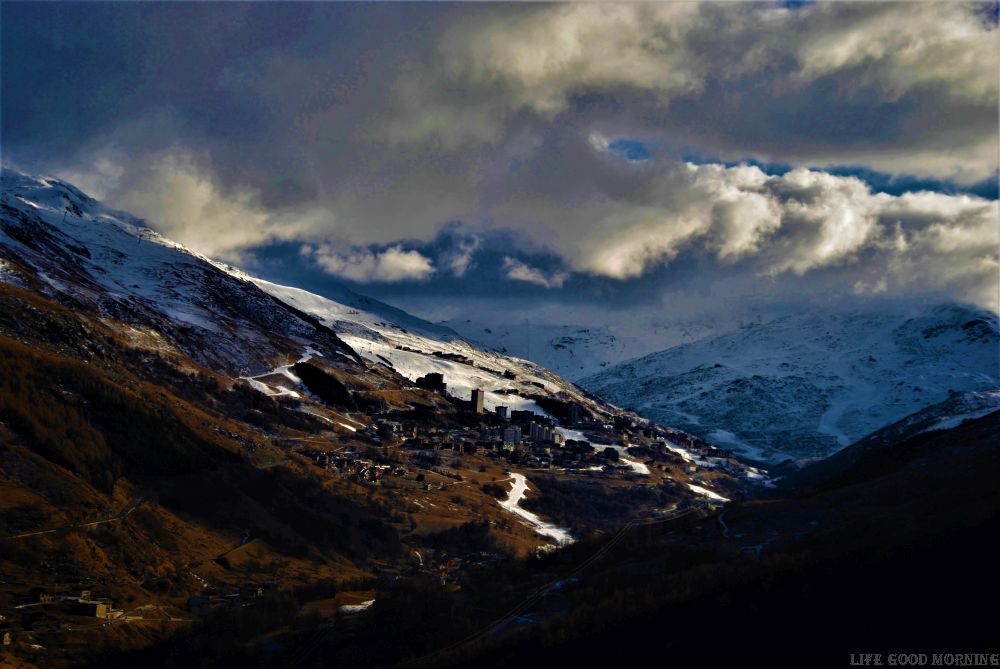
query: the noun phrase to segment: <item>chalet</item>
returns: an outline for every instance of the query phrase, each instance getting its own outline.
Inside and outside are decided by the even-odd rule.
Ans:
[[[443,394],[446,392],[447,386],[441,373],[431,372],[422,377],[418,378],[415,383],[418,388],[434,391]]]
[[[372,464],[367,467],[363,474],[364,479],[370,481],[380,481],[385,475],[391,471],[391,466],[387,465],[376,465]]]
[[[87,600],[82,599],[71,605],[70,610],[74,614],[104,619],[108,617],[108,614],[111,609],[110,604],[102,601]]]

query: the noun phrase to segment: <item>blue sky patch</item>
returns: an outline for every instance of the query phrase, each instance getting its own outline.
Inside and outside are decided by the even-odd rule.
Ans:
[[[639,162],[648,160],[651,156],[649,148],[641,141],[632,139],[618,139],[611,141],[608,145],[608,149],[614,154],[626,160],[633,162]]]

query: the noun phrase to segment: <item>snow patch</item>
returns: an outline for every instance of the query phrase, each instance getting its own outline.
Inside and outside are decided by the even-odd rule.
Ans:
[[[523,474],[511,472],[511,478],[515,482],[506,500],[498,502],[502,507],[524,519],[537,533],[555,540],[560,545],[566,545],[574,541],[568,530],[544,521],[535,514],[520,507],[519,504],[528,490],[527,481]]]
[[[730,500],[706,488],[694,484],[688,483],[689,489],[696,493],[707,497],[716,501],[725,502],[729,502]]]
[[[371,599],[357,604],[353,604],[341,605],[338,610],[341,613],[345,615],[355,615],[366,611],[375,603],[375,599]]]
[[[204,316],[187,311],[167,307],[164,311],[173,320],[196,326],[211,332],[219,332],[217,326],[210,320]]]
[[[979,418],[1000,409],[1000,389],[976,393],[969,393],[970,399],[974,399],[974,406],[966,407],[970,410],[957,414],[943,417],[928,427],[921,431],[921,433],[951,429],[960,425],[965,421]]]
[[[629,465],[635,473],[643,475],[649,475],[650,473],[648,466],[640,462],[624,456],[620,456],[620,460]]]

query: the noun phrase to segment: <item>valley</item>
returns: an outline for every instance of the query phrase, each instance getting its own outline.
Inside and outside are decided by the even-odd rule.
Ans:
[[[0,1],[0,669],[818,669],[866,666],[999,667],[997,540],[1000,523],[1000,3],[990,2],[818,0],[618,2],[162,2]]]
[[[886,584],[918,567],[903,557],[913,544],[933,552],[938,531],[969,547],[996,522],[996,398],[987,364],[976,374],[947,377],[976,388],[921,409],[827,458],[760,468],[741,446],[739,415],[761,432],[805,448],[759,401],[747,404],[711,388],[714,379],[761,373],[763,362],[736,363],[733,336],[724,355],[703,353],[718,340],[691,343],[664,359],[723,361],[676,377],[652,365],[688,397],[667,423],[656,422],[584,390],[536,363],[477,345],[452,331],[345,289],[330,298],[272,283],[188,252],[64,183],[4,172],[0,296],[0,606],[5,666],[295,666],[323,661],[342,666],[501,666],[531,648],[536,657],[626,654],[618,644],[593,646],[603,632],[619,639],[661,623],[699,641],[670,651],[685,656],[716,633],[715,602],[724,600],[748,616],[764,582],[781,592],[766,610],[805,640],[809,634],[777,607],[795,601],[823,626],[846,613],[794,594],[837,564],[871,564]],[[993,343],[989,322],[953,308],[898,326],[893,345],[928,358]],[[845,431],[852,424],[830,414],[829,389],[843,382],[821,371],[785,373],[803,413],[816,393],[821,414]],[[616,382],[602,392],[632,401],[657,387],[634,362],[604,374]],[[829,581],[846,594],[871,585],[869,575],[843,567]],[[724,629],[747,643],[764,633],[759,617],[728,622]],[[695,397],[731,403],[717,423],[687,401]],[[778,348],[771,328],[743,336],[750,349]],[[911,391],[899,391],[884,417],[915,405]],[[944,383],[945,373],[920,377],[927,388]],[[868,339],[862,348],[885,355],[886,345]],[[774,402],[789,401],[761,375]],[[967,632],[980,634],[975,622],[958,616]]]
[[[358,607],[388,584],[415,579],[448,590],[479,569],[551,551],[634,522],[656,522],[665,509],[704,509],[754,488],[763,474],[686,433],[642,420],[576,388],[537,364],[477,347],[448,330],[353,293],[342,293],[341,302],[270,283],[194,255],[61,182],[37,180],[5,171],[0,331],[3,360],[0,556],[0,609],[15,657],[26,666],[74,665],[112,649],[140,648],[197,626],[240,618],[244,609],[312,612],[364,615]]]

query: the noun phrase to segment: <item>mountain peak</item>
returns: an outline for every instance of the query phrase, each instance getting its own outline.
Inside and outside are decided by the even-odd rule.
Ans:
[[[1000,332],[996,315],[959,303],[934,303],[917,307],[911,305],[822,314],[811,312],[789,315],[657,352],[619,365],[582,380],[582,386],[651,419],[675,425],[754,458],[773,462],[788,458],[809,458],[827,455],[880,427],[948,397],[950,392],[987,391],[1000,387]],[[725,433],[715,428],[725,424]]]

